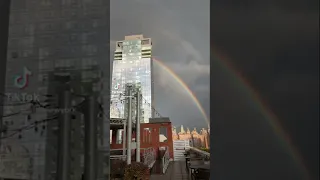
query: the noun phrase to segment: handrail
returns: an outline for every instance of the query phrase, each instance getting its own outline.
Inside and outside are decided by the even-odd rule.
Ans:
[[[155,161],[155,153],[154,148],[151,147],[149,148],[144,149],[143,156],[143,163],[149,167],[149,169],[151,165],[152,166]]]
[[[167,146],[164,154],[162,158],[162,169],[163,167],[162,172],[164,174],[165,174],[170,162],[169,148]]]
[[[205,157],[210,158],[210,153],[209,153],[205,151],[203,151],[197,148],[191,147],[190,146],[190,150],[195,152]]]
[[[119,159],[124,161],[125,159],[126,161],[126,157],[128,156],[124,155],[110,155],[110,159]]]

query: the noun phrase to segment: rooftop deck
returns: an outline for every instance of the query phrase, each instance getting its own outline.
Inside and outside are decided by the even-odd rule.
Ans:
[[[150,180],[187,180],[191,179],[190,176],[186,170],[185,161],[171,161],[169,165],[166,173],[164,174],[155,174],[151,175],[151,176]]]
[[[207,170],[210,169],[210,164],[205,164],[209,162],[203,158],[211,155],[206,152],[194,148],[190,148],[189,155],[185,154],[185,160],[181,159],[176,161],[170,161],[169,154],[167,149],[164,154],[160,153],[162,158],[157,160],[149,161],[148,158],[144,158],[146,155],[142,156],[145,164],[149,166],[151,174],[150,180],[191,180],[191,171],[193,176],[199,178],[209,180],[210,176]],[[118,164],[116,162],[112,168],[114,173],[113,178],[123,178],[124,172],[122,171],[125,166],[126,162],[121,160],[122,163]],[[117,175],[116,169],[120,170]],[[206,172],[200,171],[202,168]],[[114,159],[112,160],[115,162],[118,160]],[[118,163],[120,162],[119,158]],[[188,166],[189,172],[187,169]]]
[[[168,167],[164,174],[151,174],[151,176],[150,180],[191,180],[191,171],[192,173],[194,178],[208,179],[210,178],[208,174],[208,167],[210,170],[210,164],[205,163],[206,159],[210,158],[210,154],[204,151],[194,148],[191,147],[189,152],[190,154],[189,155],[185,155],[185,160],[172,161],[170,162]],[[205,171],[200,171],[200,169],[202,169]],[[189,171],[187,169],[188,167]]]

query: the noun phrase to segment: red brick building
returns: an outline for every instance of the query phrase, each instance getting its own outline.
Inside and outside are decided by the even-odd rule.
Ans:
[[[141,123],[140,126],[140,148],[141,150],[153,147],[157,158],[159,155],[160,150],[164,148],[168,148],[170,156],[170,158],[173,158],[173,147],[172,130],[172,126],[169,118],[150,118],[149,123]],[[119,137],[117,138],[118,133],[114,133],[120,130],[122,130],[122,134],[118,136],[123,136],[123,126],[112,126],[111,128],[112,132],[111,136],[110,149],[112,150],[116,150],[114,149],[120,150],[124,148],[123,144],[122,139],[121,137],[119,142]],[[136,128],[133,128],[132,133],[132,142],[135,143],[136,141],[135,136],[136,138]],[[134,155],[136,150],[132,150],[132,155]]]

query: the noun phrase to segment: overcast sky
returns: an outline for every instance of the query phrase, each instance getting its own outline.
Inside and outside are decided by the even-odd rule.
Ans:
[[[210,77],[209,56],[210,58],[209,43],[209,0],[195,1],[191,0],[114,0],[111,3],[111,49],[114,50],[115,46],[114,42],[118,40],[123,40],[125,35],[143,34],[145,37],[152,38],[153,44],[153,56],[172,69],[189,87],[194,92],[209,117],[210,99],[210,89],[209,85]],[[196,127],[198,128],[207,127],[206,121],[191,98],[178,83],[159,66],[155,63],[155,109],[163,116],[169,116],[174,125],[183,125],[190,128]]]

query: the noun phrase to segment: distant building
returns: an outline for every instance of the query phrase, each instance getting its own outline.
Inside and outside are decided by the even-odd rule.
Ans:
[[[146,38],[141,35],[134,35],[130,36],[125,36],[125,40],[116,42],[116,49],[114,53],[113,69],[112,76],[111,102],[110,113],[111,118],[125,118],[125,103],[120,99],[124,96],[126,84],[130,83],[135,84],[140,83],[142,95],[143,96],[142,113],[143,118],[142,122],[147,123],[150,118],[154,117],[154,111],[152,107],[154,107],[154,92],[153,73],[152,50],[152,43],[150,38]]]
[[[191,132],[188,127],[186,132],[182,124],[179,133],[176,132],[176,128],[174,127],[173,126],[172,133],[172,139],[175,140],[189,140],[191,141],[191,145],[197,147],[202,147],[209,148],[210,146],[210,136],[209,131],[203,128],[202,129],[199,134],[196,129],[195,127]]]

